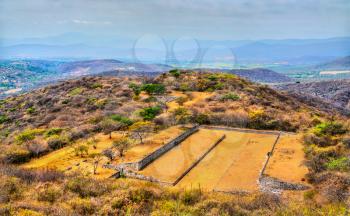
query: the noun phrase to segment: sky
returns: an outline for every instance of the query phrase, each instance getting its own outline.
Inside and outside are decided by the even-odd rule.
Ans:
[[[203,40],[247,40],[270,39],[305,38],[324,38],[350,36],[350,0],[230,0],[178,0],[174,1],[166,0],[26,0],[0,0],[0,38],[19,38],[44,37],[72,32],[99,36],[110,35],[127,38],[139,38],[146,34],[153,34],[165,38],[174,38],[185,37]]]

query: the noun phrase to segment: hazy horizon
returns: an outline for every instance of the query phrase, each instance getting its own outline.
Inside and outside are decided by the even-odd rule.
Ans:
[[[286,0],[249,1],[245,0],[231,1],[226,0],[184,1],[166,2],[158,0],[145,1],[132,1],[128,2],[104,0],[98,2],[90,0],[35,0],[31,1],[9,0],[0,0],[0,38],[11,39],[37,38],[60,35],[70,33],[92,35],[101,40],[110,37],[125,39],[136,39],[148,34],[153,34],[165,39],[190,38],[198,40],[253,40],[276,39],[311,39],[341,37],[350,37],[350,2],[345,0],[322,1],[308,0],[304,1]]]

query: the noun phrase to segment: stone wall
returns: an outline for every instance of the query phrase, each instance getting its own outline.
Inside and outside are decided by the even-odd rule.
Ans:
[[[278,135],[282,133],[290,134],[294,134],[293,133],[277,131],[273,131],[257,130],[252,129],[236,128],[229,127],[223,126],[219,126],[205,125],[201,125],[200,128],[212,129],[219,130],[236,131],[240,132],[249,133],[265,134]]]
[[[198,132],[199,128],[198,126],[195,126],[191,128],[171,141],[161,147],[155,151],[143,158],[142,160],[138,161],[136,167],[135,165],[136,170],[140,170],[142,169],[155,160],[171,149],[179,144],[183,141],[188,137],[193,134],[193,133]]]
[[[274,152],[274,150],[276,146],[276,145],[278,142],[281,135],[280,133],[279,133],[272,147],[271,151],[267,153],[266,160],[261,171],[259,177],[259,181],[260,179],[264,174],[265,171],[270,159],[272,156]]]
[[[308,186],[301,184],[290,183],[279,180],[279,179],[267,176],[264,176],[260,178],[259,183],[260,189],[265,192],[279,193],[283,190],[305,190],[309,189],[309,186]]]
[[[117,166],[123,169],[128,169],[137,170],[135,171],[141,170],[149,164],[179,144],[183,141],[188,137],[199,130],[199,126],[194,126],[172,140],[166,144],[162,146],[139,161],[135,162],[118,164],[120,165]]]

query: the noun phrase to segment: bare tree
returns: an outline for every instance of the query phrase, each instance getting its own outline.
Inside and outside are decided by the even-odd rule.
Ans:
[[[42,153],[48,150],[48,144],[45,142],[41,140],[35,139],[31,141],[30,140],[27,144],[27,147],[28,151],[35,155],[37,157]]]
[[[108,149],[103,150],[102,154],[105,156],[111,161],[115,158],[115,155],[112,149],[110,148],[106,148]]]
[[[106,118],[101,122],[100,126],[101,125],[102,130],[106,135],[109,134],[109,139],[112,139],[112,132],[117,130],[122,126],[117,122],[115,122],[115,121],[111,119]]]
[[[117,140],[113,142],[113,146],[117,149],[119,153],[119,157],[123,157],[124,155],[124,153],[128,147],[129,147],[130,143],[129,139],[125,137],[122,138]]]
[[[140,139],[140,143],[143,144],[143,139],[145,135],[153,131],[154,127],[154,124],[151,122],[145,121],[135,122],[132,126],[130,126],[129,130],[132,136],[135,136],[139,138]]]
[[[96,153],[95,155],[94,153],[93,162],[93,173],[94,175],[97,174],[97,169],[99,164],[102,159],[102,154],[98,153]]]

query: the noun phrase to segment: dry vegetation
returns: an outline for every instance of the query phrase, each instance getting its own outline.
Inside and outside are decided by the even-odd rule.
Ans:
[[[114,215],[118,214],[155,215],[274,215],[344,215],[349,202],[350,139],[348,119],[335,112],[329,112],[307,105],[295,97],[273,90],[268,87],[249,82],[234,75],[218,73],[202,73],[175,70],[155,78],[130,78],[88,77],[77,80],[66,81],[59,84],[0,101],[0,162],[2,162],[0,188],[0,215],[70,215],[74,213],[80,215]],[[153,184],[128,180],[96,179],[88,176],[94,176],[95,166],[100,167],[104,163],[112,163],[116,160],[121,160],[128,155],[128,150],[147,143],[147,137],[169,127],[185,123],[207,124],[260,129],[292,131],[304,134],[305,150],[309,172],[307,181],[314,186],[312,190],[306,192],[302,203],[295,203],[290,200],[281,200],[274,195],[260,194],[253,194],[246,196],[233,196],[204,192],[196,189],[185,191],[161,187]],[[64,165],[57,170],[64,170],[71,165],[62,162],[88,160],[85,167],[90,171],[87,175],[82,166],[77,166],[69,172],[63,174],[53,170],[19,170],[16,165],[31,161],[27,167],[43,167],[34,165],[43,159],[45,166],[51,157],[58,158]],[[53,160],[51,165],[61,166],[57,161]]]

